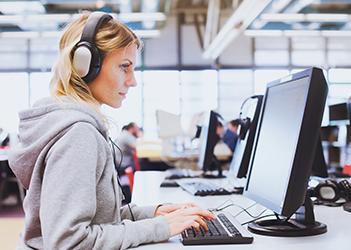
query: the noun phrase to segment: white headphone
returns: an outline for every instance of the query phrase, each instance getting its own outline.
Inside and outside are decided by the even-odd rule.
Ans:
[[[89,15],[86,25],[83,30],[81,38],[79,42],[75,46],[72,51],[73,55],[73,65],[76,70],[81,78],[87,83],[93,81],[98,75],[100,71],[103,59],[103,53],[99,50],[95,44],[95,37],[98,30],[102,24],[107,22],[112,19],[112,16],[103,12],[94,12]]]

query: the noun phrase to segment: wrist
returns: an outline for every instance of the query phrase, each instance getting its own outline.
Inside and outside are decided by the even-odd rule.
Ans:
[[[163,206],[167,205],[171,205],[173,203],[163,203],[158,205],[157,204],[154,215],[156,217],[163,214],[162,213],[161,211],[160,213],[160,208]]]

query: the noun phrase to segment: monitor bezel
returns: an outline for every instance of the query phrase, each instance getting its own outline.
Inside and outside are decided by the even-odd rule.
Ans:
[[[206,122],[207,128],[206,135],[204,135],[204,140],[206,141],[199,141],[202,143],[206,143],[205,148],[203,153],[202,150],[202,145],[200,146],[199,158],[197,162],[198,167],[204,172],[209,171],[214,171],[219,169],[211,169],[211,165],[214,155],[214,149],[216,145],[219,140],[219,136],[216,134],[216,130],[218,122],[218,118],[216,113],[212,110],[210,110],[209,115],[205,118],[209,118],[204,122]],[[201,133],[204,133],[204,126],[202,126]],[[203,156],[201,155],[200,154],[203,154]],[[200,137],[201,139],[201,134]]]
[[[258,122],[261,109],[263,100],[263,95],[257,95],[252,99],[256,100],[255,109],[250,126],[246,134],[244,139],[241,139],[239,135],[236,147],[236,151],[234,151],[231,163],[230,164],[230,171],[232,171],[232,175],[238,178],[246,178],[248,172],[251,154],[253,149],[255,136],[257,129]],[[242,111],[241,114],[242,116]]]
[[[319,134],[319,130],[322,120],[326,98],[328,91],[328,87],[322,70],[318,68],[309,68],[309,69],[293,74],[281,79],[276,80],[268,84],[261,109],[253,150],[251,156],[247,180],[244,195],[270,209],[276,213],[288,217],[290,217],[304,202],[309,178],[312,170],[313,158],[316,148]],[[267,99],[267,94],[270,89],[280,85],[301,79],[302,78],[308,78],[309,84],[306,102],[297,143],[295,154],[284,200],[282,206],[266,199],[250,191],[250,180],[253,163],[261,130],[262,120],[265,114],[265,110]],[[309,147],[310,151],[306,150]]]

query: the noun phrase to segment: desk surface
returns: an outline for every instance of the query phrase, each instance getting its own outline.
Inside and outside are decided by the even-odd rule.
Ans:
[[[254,238],[253,244],[243,245],[203,245],[202,249],[228,249],[249,249],[270,250],[275,249],[294,250],[298,249],[305,250],[332,250],[343,249],[341,250],[351,249],[351,238],[350,234],[351,226],[351,213],[346,212],[340,207],[335,208],[322,206],[315,206],[315,219],[328,225],[328,232],[322,235],[305,237],[286,238],[282,237],[270,237],[253,234]],[[132,202],[141,206],[170,202],[175,203],[190,202],[194,202],[205,208],[214,208],[221,205],[224,202],[230,199],[234,203],[244,207],[248,207],[255,202],[241,195],[196,197],[189,194],[179,188],[160,188],[159,186],[164,177],[164,172],[156,172],[146,171],[144,172],[136,172],[132,198]],[[188,249],[199,249],[199,246],[187,246],[185,247],[181,244],[179,236],[175,236],[167,242],[140,246],[143,249],[177,249],[181,248]],[[235,219],[242,223],[252,219],[244,213],[243,213]],[[264,208],[258,205],[248,210],[254,214],[259,214]],[[241,211],[241,209],[233,206],[225,210],[226,211],[235,214]]]
[[[137,143],[137,154],[138,158],[147,158],[151,161],[163,161],[161,160],[170,161],[185,158],[197,160],[199,152],[192,150],[186,151],[182,153],[181,152],[177,153],[175,152],[168,155],[164,155],[162,151],[162,143],[159,141],[151,142],[153,141],[142,141]],[[229,148],[223,143],[215,145],[214,152],[215,156],[216,155],[219,160],[226,160],[230,158],[232,154]]]

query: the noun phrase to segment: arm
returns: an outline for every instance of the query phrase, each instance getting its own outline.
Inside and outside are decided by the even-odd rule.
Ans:
[[[134,222],[127,220],[117,224],[92,224],[96,211],[96,185],[106,163],[106,152],[99,147],[98,136],[90,125],[76,124],[52,146],[47,156],[46,168],[44,174],[42,188],[40,215],[44,249],[123,249],[148,242],[167,240],[170,235],[169,226],[163,216],[151,219]]]
[[[130,207],[134,216],[135,220],[140,220],[144,219],[151,218],[155,217],[156,213],[156,209],[160,206],[138,206],[134,204],[130,204]],[[127,219],[132,220],[132,217],[129,209],[127,205],[126,205],[121,208],[121,215],[122,219]]]

